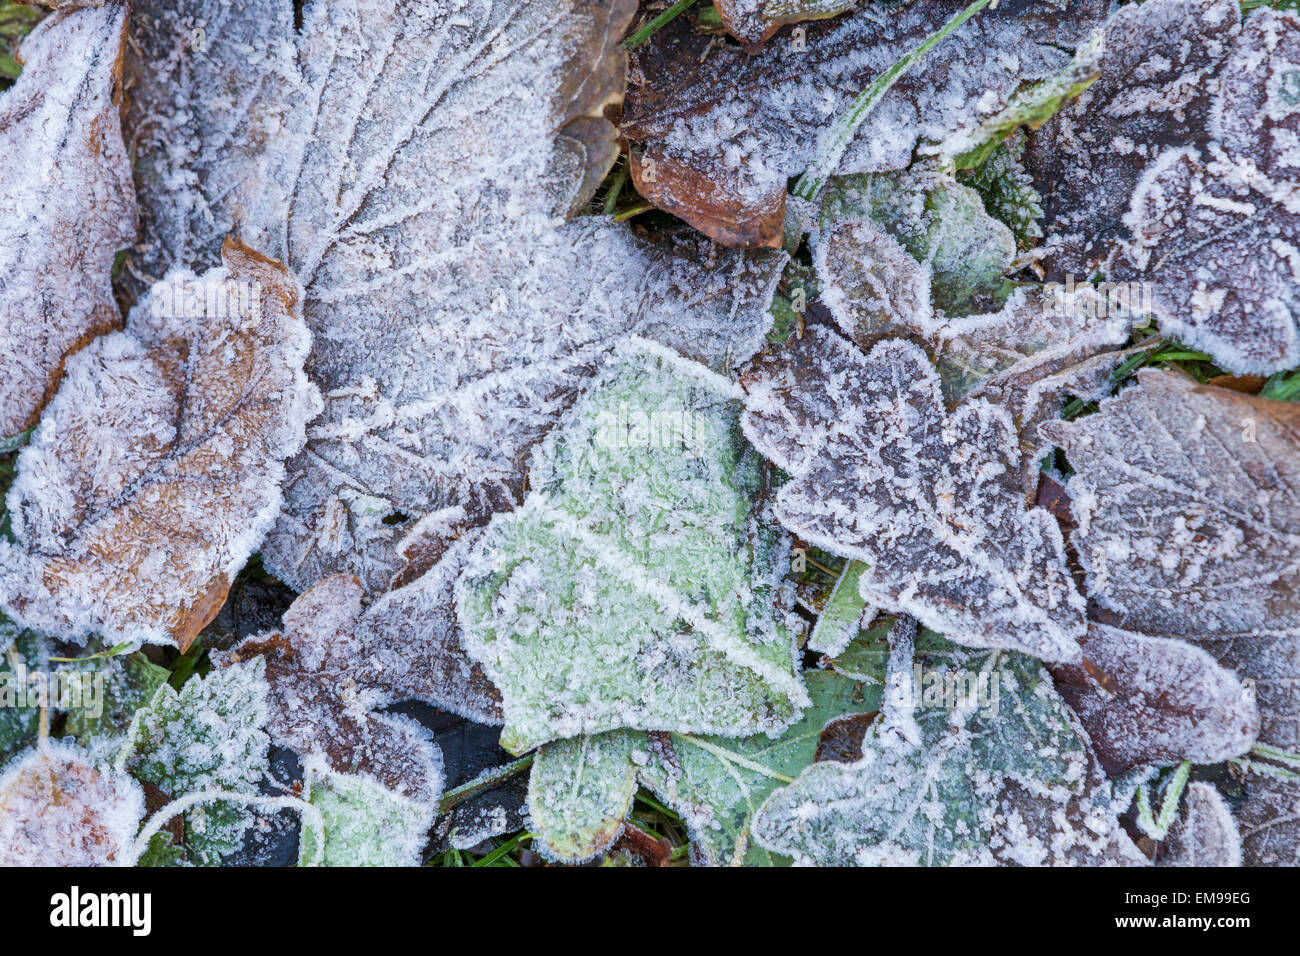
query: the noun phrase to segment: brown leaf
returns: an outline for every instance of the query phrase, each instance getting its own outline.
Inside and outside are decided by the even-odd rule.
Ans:
[[[1242,863],[1242,846],[1240,833],[1227,804],[1211,784],[1195,780],[1187,785],[1183,799],[1183,812],[1163,843],[1164,853],[1158,860],[1159,866],[1192,867],[1239,867]]]
[[[756,57],[692,31],[681,19],[666,25],[635,56],[622,130],[632,146],[639,191],[651,201],[723,243],[748,248],[778,244],[788,179],[805,171],[817,148],[820,135],[875,78],[966,6],[959,0],[930,0],[884,11],[875,3],[832,21],[811,23],[804,27],[806,43],[774,43]],[[907,168],[916,153],[952,157],[972,146],[981,121],[1004,109],[1019,89],[1061,71],[1072,58],[1063,48],[1078,43],[1105,12],[1098,0],[1072,0],[1059,4],[1006,0],[972,18],[889,91],[859,129],[839,167],[840,174]]]
[[[748,52],[757,53],[766,41],[784,26],[804,21],[832,17],[852,7],[857,0],[712,0],[727,31],[740,42]]]
[[[255,550],[278,511],[284,460],[302,445],[306,421],[319,411],[319,395],[301,370],[310,342],[299,312],[299,286],[281,265],[230,239],[222,250],[226,266],[202,277],[176,272],[132,311],[126,330],[98,339],[75,356],[30,445],[20,454],[10,501],[14,543],[0,543],[0,598],[11,615],[28,626],[77,640],[97,632],[112,642],[140,640],[186,647],[220,609],[232,576]]]
[[[121,89],[120,62],[126,14],[125,2],[111,2],[99,8],[55,13],[42,22],[22,44],[24,70],[17,82],[0,100],[0,154],[6,159],[6,177],[0,196],[0,309],[6,319],[0,326],[0,437],[9,437],[35,424],[40,411],[56,389],[68,357],[94,338],[122,324],[109,281],[115,253],[135,239],[135,202],[130,165],[121,134],[118,110]]]

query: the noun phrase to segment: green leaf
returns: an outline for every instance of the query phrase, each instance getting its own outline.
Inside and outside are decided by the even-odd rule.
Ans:
[[[27,670],[44,668],[45,649],[43,640],[33,632],[23,631],[0,613],[0,767],[15,754],[35,741],[39,717],[39,707],[28,705],[29,697],[22,683]]]
[[[795,667],[795,640],[780,607],[788,598],[781,578],[789,565],[788,540],[762,516],[763,464],[739,431],[741,394],[731,382],[652,343],[631,339],[620,346],[600,381],[538,451],[531,468],[531,494],[518,510],[494,517],[460,579],[456,595],[467,650],[502,693],[505,720],[501,746],[517,754],[557,738],[625,727],[739,735],[779,731],[792,722],[808,698]]]
[[[169,670],[150,662],[141,652],[124,657],[100,657],[73,663],[62,670],[78,674],[84,688],[83,699],[97,701],[96,706],[73,709],[68,712],[64,726],[65,733],[76,738],[83,746],[90,747],[96,738],[102,741],[126,733],[136,712],[151,703],[158,689],[168,681]]]
[[[617,837],[631,808],[638,783],[650,789],[685,821],[691,835],[695,862],[710,865],[777,865],[787,861],[750,841],[750,822],[768,793],[790,782],[813,761],[822,730],[832,718],[872,711],[879,705],[879,690],[831,672],[815,671],[804,675],[812,702],[799,721],[775,739],[761,734],[740,739],[706,736],[619,731],[558,741],[540,749],[530,779],[529,804],[539,852],[570,863],[587,859],[607,849]]]
[[[859,582],[868,565],[860,561],[847,561],[808,640],[809,649],[833,656],[843,651],[858,634],[869,609],[859,591]]]
[[[266,722],[268,686],[265,679],[265,660],[258,659],[210,673],[206,678],[189,680],[179,692],[164,682],[158,687],[149,705],[136,712],[127,733],[127,740],[117,764],[175,799],[199,791],[255,792],[268,769],[268,738],[263,728]],[[218,865],[222,856],[238,849],[253,816],[242,802],[214,800],[196,805],[185,812],[185,846],[190,862],[202,865]]]
[[[323,864],[329,866],[418,866],[433,818],[433,810],[361,776],[328,772],[320,776],[311,775],[308,784],[308,800],[320,811],[324,824]],[[312,860],[319,851],[315,829],[303,826],[300,845],[300,864]]]
[[[1027,141],[1023,131],[1019,131],[998,144],[979,165],[958,174],[959,181],[975,190],[980,195],[989,214],[1009,227],[1016,239],[1018,248],[1025,251],[1044,235],[1039,221],[1045,215],[1041,205],[1041,197],[1033,185],[1033,180],[1020,161]]]

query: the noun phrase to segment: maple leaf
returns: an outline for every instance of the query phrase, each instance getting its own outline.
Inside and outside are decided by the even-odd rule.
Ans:
[[[741,42],[747,51],[757,53],[766,41],[784,26],[808,20],[832,17],[852,7],[857,0],[713,0],[714,5],[727,32]]]
[[[291,4],[263,0],[249,8],[220,0],[146,1],[137,8],[134,33],[143,52],[131,65],[139,92],[127,126],[141,142],[141,194],[145,234],[154,247],[141,266],[158,273],[171,261],[203,261],[222,232],[230,229],[284,260],[305,287],[304,314],[316,344],[308,370],[325,395],[325,410],[289,469],[284,514],[262,549],[269,570],[299,590],[334,572],[354,573],[372,595],[386,590],[404,563],[396,551],[407,522],[448,507],[464,507],[470,528],[521,499],[528,453],[581,391],[611,342],[632,331],[654,335],[720,367],[742,359],[759,346],[771,320],[766,311],[785,256],[696,258],[693,250],[651,245],[603,216],[560,221],[585,204],[617,155],[616,132],[603,113],[622,101],[626,59],[619,40],[635,9],[633,0],[506,4],[485,0],[420,1],[397,16],[380,0],[308,3],[296,32]],[[192,50],[201,24],[204,52]]]
[[[54,13],[39,24],[22,45],[24,72],[16,84],[0,98],[0,149],[10,169],[24,174],[7,176],[0,196],[0,309],[7,318],[0,330],[0,436],[9,437],[32,426],[57,385],[69,356],[96,336],[121,326],[121,317],[112,294],[110,276],[116,251],[135,239],[135,199],[119,123],[120,61],[127,4],[109,3],[98,8]]]
[[[783,525],[814,546],[867,563],[858,588],[868,605],[905,612],[963,644],[1019,650],[1051,662],[1078,659],[1078,640],[1084,635],[1083,604],[1065,567],[1063,541],[1054,520],[1045,510],[1023,506],[1016,435],[1006,413],[980,400],[969,400],[950,415],[945,414],[938,376],[920,348],[899,340],[882,341],[867,356],[831,330],[814,326],[802,338],[758,357],[741,380],[749,396],[741,425],[753,444],[794,478],[779,490],[774,511]]]
[[[1259,709],[1259,743],[1283,752],[1300,752],[1293,692],[1300,631],[1300,515],[1296,490],[1300,488],[1300,406],[1196,383],[1175,372],[1143,369],[1136,385],[1101,403],[1099,413],[1042,428],[1065,452],[1076,472],[1066,485],[1079,526],[1070,534],[1085,572],[1088,595],[1123,627],[1150,635],[1179,638],[1204,647],[1222,666],[1251,681]],[[1247,862],[1294,863],[1300,850],[1300,829],[1292,818],[1296,791],[1294,779],[1271,772],[1264,760],[1250,776],[1249,796],[1239,810]]]
[[[143,792],[138,783],[119,771],[95,766],[81,749],[56,741],[48,741],[15,758],[0,777],[0,866],[68,866],[133,865],[132,844],[145,811]]]
[[[466,649],[501,691],[506,722],[501,746],[517,754],[559,737],[626,727],[735,735],[780,731],[808,700],[794,665],[794,636],[780,614],[780,576],[788,560],[788,541],[761,522],[762,463],[739,435],[740,392],[731,381],[646,340],[630,340],[618,348],[606,372],[535,454],[529,477],[534,489],[518,510],[494,518],[457,583],[456,601]]]
[[[125,330],[100,338],[68,360],[65,377],[29,445],[21,452],[7,504],[15,542],[0,542],[0,599],[12,617],[30,627],[80,641],[95,632],[110,640],[172,643],[184,650],[222,606],[232,576],[245,563],[278,513],[285,459],[301,448],[306,422],[319,410],[319,395],[301,371],[310,340],[299,314],[300,288],[281,266],[231,239],[224,247],[225,266],[200,277],[178,271],[135,307]]]
[[[740,739],[621,730],[555,741],[538,749],[529,782],[529,811],[539,850],[548,857],[571,863],[594,857],[613,845],[623,830],[638,785],[646,786],[684,818],[692,837],[692,860],[699,865],[774,865],[781,860],[749,839],[752,818],[769,792],[790,781],[815,759],[824,726],[843,715],[873,710],[879,693],[832,672],[812,671],[804,674],[812,703],[796,723],[774,739],[763,734]]]
[[[1300,363],[1296,288],[1297,181],[1290,151],[1300,129],[1300,96],[1292,93],[1295,62],[1300,58],[1300,26],[1293,15],[1263,9],[1242,24],[1239,6],[1230,0],[1160,0],[1119,9],[1108,22],[1101,79],[1032,138],[1026,160],[1044,196],[1049,238],[1046,265],[1053,274],[1104,272],[1110,280],[1146,280],[1162,329],[1211,354],[1217,363],[1234,371],[1268,373]]]
[[[726,245],[773,248],[781,245],[787,182],[807,168],[833,118],[843,114],[862,90],[965,7],[961,0],[935,0],[882,11],[875,3],[830,22],[807,24],[803,44],[773,44],[758,57],[716,46],[678,20],[659,31],[637,56],[622,131],[632,144],[632,178],[641,195]],[[987,139],[986,121],[1006,111],[1019,91],[1058,74],[1073,62],[1062,46],[1077,44],[1104,14],[1106,5],[1090,0],[1032,3],[1016,0],[985,9],[927,55],[919,68],[901,77],[859,128],[837,169],[843,174],[906,169],[917,155],[950,158],[963,153]]]
[[[1023,656],[998,652],[966,653],[933,633],[909,634],[904,618],[890,632],[891,651],[885,673],[877,672],[877,681],[886,687],[881,718],[867,730],[856,762],[815,762],[792,784],[769,795],[753,823],[756,840],[772,850],[817,865],[1006,865],[1141,864],[1143,858],[1117,825],[1111,790],[1091,759],[1087,738],[1039,665]],[[956,687],[955,675],[970,692],[927,700],[933,675]],[[926,688],[915,686],[913,673],[925,675]],[[977,697],[979,686],[987,688],[986,699]]]
[[[422,699],[494,723],[500,722],[496,692],[478,670],[465,660],[458,644],[446,649],[429,643],[413,650],[411,638],[440,632],[447,609],[443,589],[450,584],[430,574],[387,594],[363,611],[363,585],[350,575],[337,575],[325,579],[299,597],[286,613],[281,630],[247,639],[225,655],[214,655],[222,667],[264,655],[272,694],[268,730],[273,740],[302,754],[310,771],[361,776],[424,806],[434,806],[442,790],[441,756],[425,730],[407,716],[375,712],[403,700]]]

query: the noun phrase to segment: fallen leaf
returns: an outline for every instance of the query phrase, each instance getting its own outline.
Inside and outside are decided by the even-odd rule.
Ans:
[[[724,244],[748,248],[780,246],[788,179],[805,171],[825,130],[877,76],[894,64],[967,5],[959,0],[935,0],[884,10],[874,3],[834,20],[804,26],[804,43],[772,45],[758,57],[717,45],[679,20],[658,31],[635,59],[622,130],[632,146],[632,177],[640,194]],[[1007,0],[974,16],[898,81],[861,125],[837,170],[844,174],[905,169],[915,156],[953,158],[987,139],[986,123],[1012,105],[1015,94],[1070,67],[1073,56],[1062,48],[1078,44],[1105,13],[1105,5],[1093,0],[1062,0],[1046,3]]]
[[[200,277],[179,271],[132,310],[126,330],[100,338],[75,355],[30,444],[22,450],[8,500],[14,542],[0,542],[0,599],[13,618],[32,628],[82,642],[93,632],[110,641],[168,642],[184,650],[220,609],[232,578],[260,542],[278,513],[285,460],[302,446],[306,422],[319,410],[319,395],[301,371],[310,340],[299,314],[299,287],[280,265],[231,239],[224,248],[225,266]]]
[[[315,828],[304,826],[301,839],[299,864],[303,865],[315,858],[319,850],[324,866],[358,867],[363,866],[418,866],[433,818],[432,810],[428,806],[402,796],[364,776],[326,772],[320,775],[310,775],[306,791],[307,799],[322,815],[324,830],[323,848]]]
[[[856,0],[712,0],[727,32],[737,39],[751,53],[759,52],[766,41],[784,26],[808,20],[830,18],[854,6]]]
[[[533,490],[518,510],[494,517],[457,583],[456,599],[466,650],[501,691],[505,721],[501,746],[517,754],[557,738],[626,727],[739,736],[778,731],[794,720],[807,698],[795,666],[794,636],[781,615],[781,576],[788,565],[788,541],[762,523],[763,464],[738,433],[741,393],[731,381],[644,339],[619,345],[607,370],[536,454],[529,474]]]
[[[742,426],[754,445],[793,477],[777,494],[775,516],[793,533],[824,550],[867,563],[858,588],[868,605],[912,614],[927,626],[969,646],[1016,649],[1048,661],[1076,661],[1084,630],[1083,605],[1065,565],[1063,541],[1054,520],[1044,510],[1025,507],[1019,472],[1019,451],[1012,423],[1004,412],[982,401],[968,400],[951,415],[945,414],[937,373],[918,346],[887,339],[866,355],[827,328],[810,328],[802,338],[756,358],[742,380],[748,395]]]
[[[1171,829],[1163,845],[1166,853],[1158,859],[1158,865],[1176,867],[1238,867],[1242,865],[1241,837],[1228,805],[1211,784],[1195,780],[1187,785],[1183,798],[1183,814]]]
[[[53,740],[16,757],[0,777],[0,866],[72,866],[133,865],[132,845],[145,811],[143,792],[137,782],[121,772],[93,765],[85,751]]]
[[[130,164],[123,141],[118,112],[121,89],[120,62],[127,4],[116,1],[96,8],[53,13],[34,29],[22,45],[23,76],[0,99],[0,149],[9,171],[0,193],[0,309],[7,319],[0,328],[0,437],[9,437],[32,426],[56,389],[69,357],[93,338],[122,325],[109,280],[116,252],[134,241],[136,211]]]

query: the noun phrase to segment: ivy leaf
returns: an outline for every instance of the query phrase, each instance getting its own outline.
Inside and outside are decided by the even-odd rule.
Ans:
[[[785,256],[698,255],[691,244],[652,245],[604,216],[562,220],[583,208],[617,156],[617,134],[603,115],[622,101],[627,60],[620,39],[635,10],[635,0],[582,0],[506,5],[489,0],[418,0],[397,17],[382,0],[306,3],[295,31],[293,4],[270,0],[237,7],[217,0],[143,0],[135,13],[134,101],[127,128],[140,141],[143,230],[152,248],[138,268],[157,275],[175,261],[205,261],[228,229],[283,260],[305,288],[304,316],[316,342],[308,371],[325,396],[324,414],[310,429],[306,449],[288,465],[284,513],[261,550],[269,570],[301,592],[334,572],[355,574],[371,595],[383,593],[404,567],[398,548],[413,520],[459,506],[471,528],[522,499],[528,454],[582,390],[612,342],[633,331],[655,335],[723,368],[758,348],[771,322],[766,310]],[[200,23],[204,51],[193,49]]]
[[[317,846],[319,838],[313,827],[303,827],[300,846],[300,864],[313,860],[319,852],[324,866],[418,866],[433,818],[432,810],[426,805],[410,800],[364,776],[327,772],[320,776],[310,775],[306,798],[320,811],[324,825],[324,847]]]
[[[1065,566],[1063,541],[1054,520],[1045,510],[1025,507],[1019,479],[1019,450],[1013,426],[1006,413],[980,400],[969,400],[951,415],[945,414],[938,376],[920,348],[898,340],[885,340],[866,355],[827,328],[810,328],[802,338],[756,358],[742,380],[749,397],[742,425],[753,444],[794,478],[779,490],[774,511],[780,522],[801,538],[828,551],[867,563],[858,588],[867,605],[912,614],[928,627],[970,646],[1016,649],[1048,661],[1078,660],[1084,605]]]
[[[778,731],[793,721],[808,699],[795,668],[794,636],[774,603],[781,600],[780,578],[788,564],[788,541],[762,524],[757,497],[764,487],[763,465],[739,434],[740,391],[730,381],[647,341],[622,343],[606,372],[535,456],[530,475],[533,491],[517,511],[493,518],[456,586],[466,650],[501,691],[505,721],[501,746],[518,754],[555,738],[627,727],[736,736]]]
[[[1289,368],[1300,362],[1296,288],[1296,175],[1291,153],[1300,125],[1300,97],[1292,92],[1300,50],[1300,28],[1292,15],[1262,9],[1242,24],[1238,5],[1230,0],[1160,0],[1119,9],[1107,24],[1102,78],[1040,133],[1028,155],[1031,169],[1043,185],[1049,228],[1048,271],[1089,275],[1098,268],[1114,281],[1147,280],[1162,329],[1209,353],[1219,365],[1236,372],[1265,374]]]
[[[267,733],[263,730],[268,716],[268,692],[264,662],[256,660],[187,681],[178,693],[165,683],[158,688],[148,706],[135,713],[117,766],[173,798],[203,791],[254,792],[269,769]],[[222,857],[239,849],[253,816],[243,805],[214,800],[186,811],[184,826],[187,861],[201,865],[219,865]]]
[[[818,865],[916,865],[1139,863],[1143,858],[1114,822],[1109,787],[1091,761],[1086,737],[1038,664],[1020,655],[1000,653],[966,654],[934,636],[920,646],[913,664],[910,641],[903,659],[893,654],[889,663],[910,685],[894,703],[886,690],[885,716],[869,728],[856,763],[822,762],[807,768],[793,785],[775,791],[762,806],[754,822],[755,839],[770,849]],[[942,692],[927,700],[934,687],[960,686],[972,691],[945,702]],[[920,735],[913,742],[899,729],[904,723],[913,723]],[[911,684],[915,667],[922,685]],[[989,688],[982,700],[976,688]]]
[[[862,90],[965,7],[961,0],[935,0],[885,9],[873,3],[835,20],[806,26],[804,44],[772,44],[757,57],[724,46],[707,49],[711,41],[678,21],[657,32],[647,47],[637,53],[622,130],[632,145],[632,179],[643,196],[726,245],[752,248],[781,246],[787,181],[807,169],[831,120],[843,114]],[[1063,48],[1079,43],[1104,14],[1106,5],[1090,0],[1054,0],[1046,3],[1006,0],[968,20],[946,41],[928,53],[921,67],[904,75],[863,122],[837,169],[844,174],[906,169],[915,156],[950,159],[984,143],[989,134],[985,124],[1011,107],[1016,94],[1064,70],[1073,60]]]
[[[611,847],[621,832],[638,784],[646,786],[684,818],[691,835],[693,861],[702,865],[774,865],[782,861],[750,840],[751,819],[768,793],[791,780],[814,760],[823,728],[834,718],[875,709],[880,693],[831,672],[815,671],[804,674],[812,702],[798,722],[774,739],[762,734],[740,739],[672,733],[615,731],[552,742],[538,750],[529,784],[529,808],[540,852],[569,863],[592,857]]]
[[[224,246],[225,266],[200,277],[177,272],[132,311],[127,329],[96,340],[68,361],[65,378],[29,445],[22,450],[8,500],[14,543],[0,541],[0,600],[13,618],[34,629],[81,642],[93,632],[112,643],[143,640],[186,648],[222,605],[233,577],[259,543],[278,513],[285,460],[302,446],[306,423],[319,409],[319,395],[301,370],[310,341],[297,309],[301,290],[281,265],[232,240]]]
[[[124,773],[93,764],[84,750],[56,741],[41,744],[14,759],[0,777],[0,866],[85,866],[134,864],[132,846],[146,807],[141,786]]]
[[[96,8],[54,12],[33,30],[22,45],[23,76],[0,99],[0,150],[10,171],[0,198],[0,310],[7,318],[0,330],[0,439],[35,425],[41,409],[54,393],[69,357],[93,338],[120,326],[121,320],[109,280],[115,253],[135,239],[135,204],[130,165],[119,124],[120,60],[126,15],[125,2],[111,2]]]

